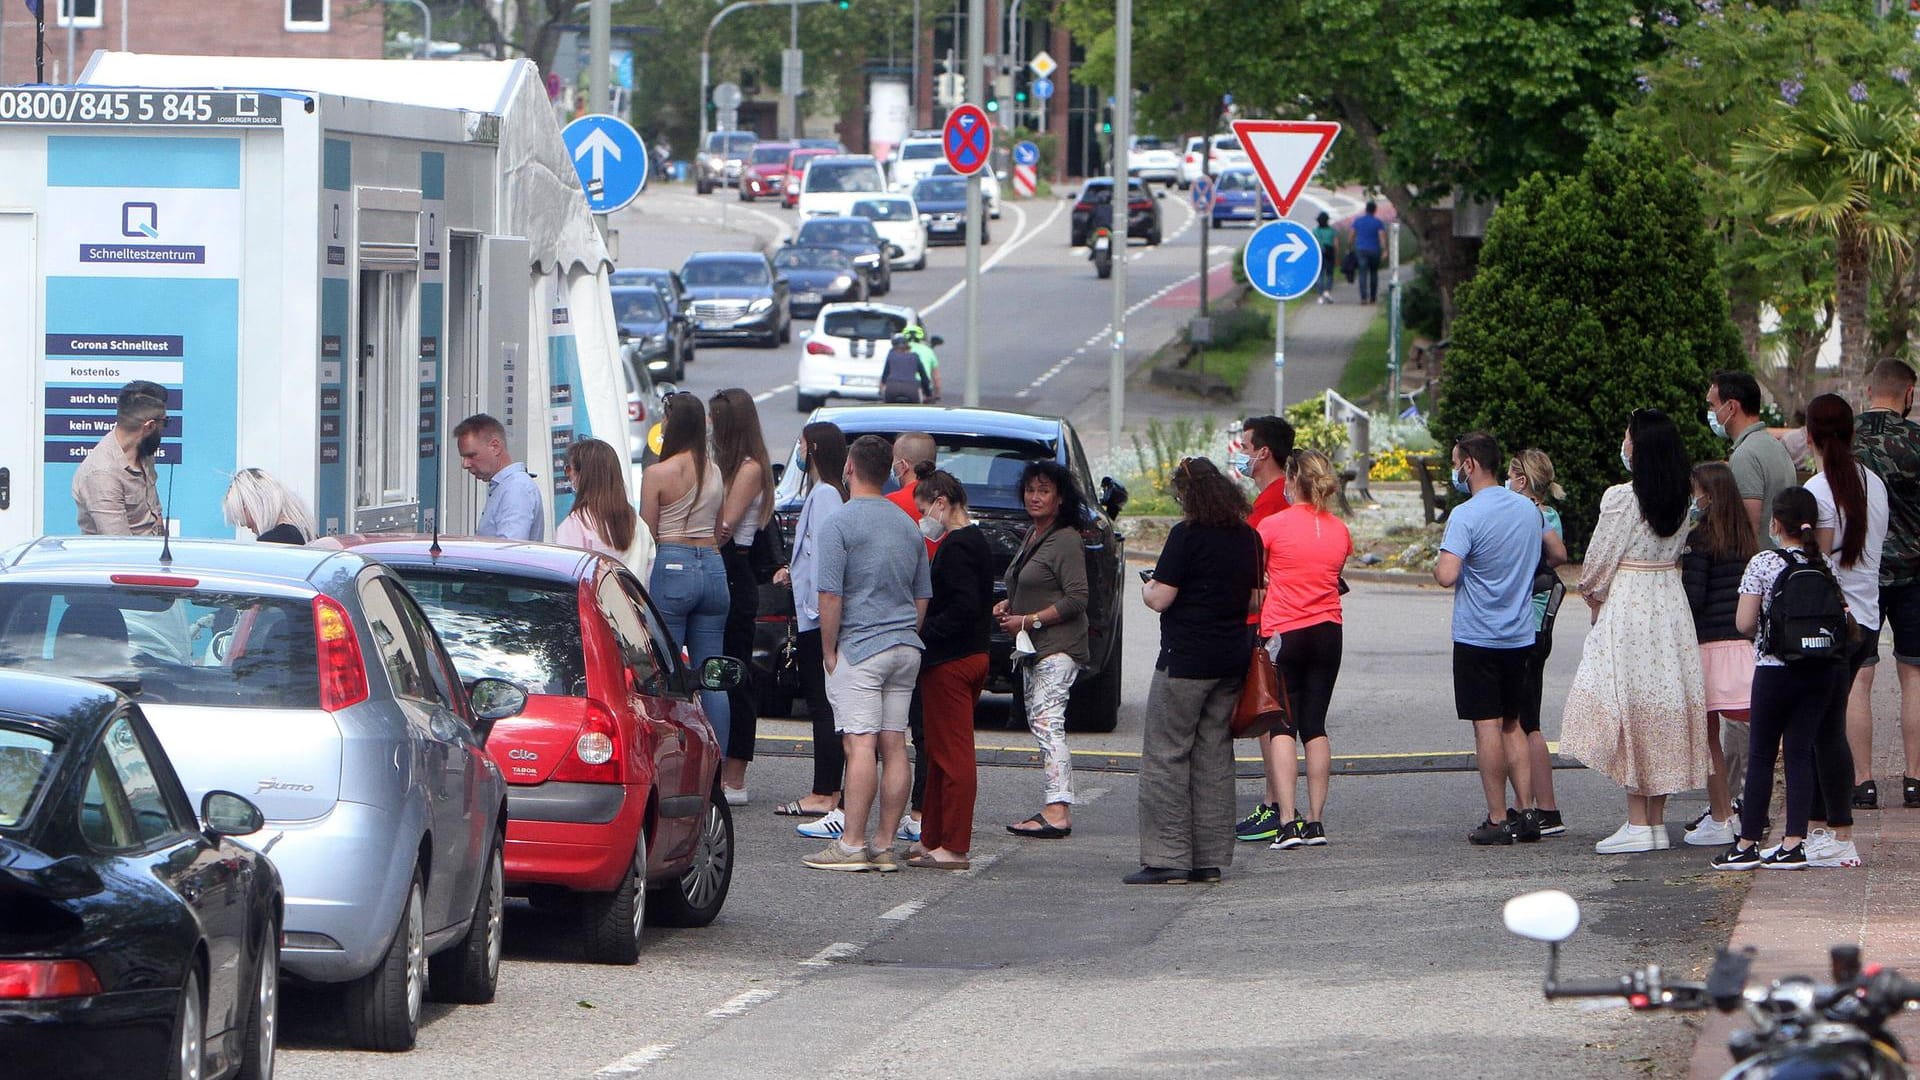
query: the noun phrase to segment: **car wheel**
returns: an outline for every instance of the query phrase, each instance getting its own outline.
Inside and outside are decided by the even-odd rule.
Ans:
[[[678,383],[685,380],[685,364],[686,362],[684,358],[677,358],[674,364],[670,369],[669,377],[671,381]]]
[[[983,225],[981,232],[981,243],[983,246],[990,243],[990,231]]]
[[[414,1047],[428,977],[425,944],[424,888],[417,869],[390,943],[378,967],[347,987],[346,1022],[349,1040],[356,1048],[377,1051],[405,1051]]]
[[[691,865],[678,879],[649,893],[648,901],[659,921],[669,925],[685,927],[704,927],[713,922],[724,905],[730,886],[734,863],[734,833],[730,810],[717,783],[710,793]]]
[[[916,262],[909,268],[916,271],[924,271],[927,266],[927,258],[924,249]]]
[[[704,180],[696,179],[696,191],[698,195],[703,196],[710,194],[713,189],[712,185]]]
[[[810,395],[796,392],[796,407],[798,412],[809,413],[821,407],[825,401],[824,397]]]
[[[1107,261],[1096,261],[1096,274],[1098,279],[1103,280],[1110,278],[1112,270],[1112,262],[1110,257]]]
[[[1110,634],[1112,641],[1106,663],[1096,677],[1073,687],[1067,708],[1066,727],[1070,732],[1112,732],[1116,728],[1121,697],[1122,670],[1120,645],[1123,625],[1122,613],[1116,610]]]
[[[1157,246],[1161,243],[1162,237],[1160,229],[1157,226],[1147,234],[1146,242],[1150,246]]]
[[[430,986],[434,1000],[464,1004],[489,1004],[495,999],[502,948],[504,876],[502,837],[496,834],[488,855],[486,866],[468,930],[462,940],[430,959]]]
[[[587,959],[595,964],[628,965],[637,963],[645,927],[645,907],[644,887],[647,859],[647,839],[643,830],[638,834],[633,858],[617,889],[610,893],[587,894],[582,897],[580,911],[583,943]]]
[[[792,334],[792,327],[790,319],[781,324],[779,332],[778,340],[780,344],[787,344],[791,342]]]
[[[253,997],[248,1009],[242,1061],[238,1075],[239,1080],[272,1080],[277,1037],[279,969],[279,934],[277,926],[269,921],[259,945]]]
[[[174,1029],[174,1051],[168,1063],[168,1077],[172,1080],[201,1080],[204,1075],[204,1003],[199,974],[189,960],[189,969],[183,983]]]

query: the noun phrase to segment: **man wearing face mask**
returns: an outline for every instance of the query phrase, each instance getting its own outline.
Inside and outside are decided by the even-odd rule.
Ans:
[[[1706,392],[1707,422],[1716,436],[1732,440],[1729,464],[1756,535],[1765,538],[1773,500],[1783,490],[1798,483],[1792,456],[1776,437],[1770,435],[1760,417],[1761,397],[1759,385],[1751,373],[1724,371],[1714,375]]]
[[[1459,437],[1452,450],[1453,487],[1469,497],[1450,511],[1433,576],[1440,586],[1456,589],[1452,622],[1454,691],[1457,715],[1472,724],[1477,761],[1488,809],[1487,818],[1468,835],[1470,843],[1483,846],[1538,841],[1542,823],[1532,793],[1528,738],[1520,723],[1526,688],[1526,664],[1535,644],[1531,588],[1543,551],[1541,513],[1531,500],[1505,487],[1497,443],[1490,435],[1476,431]],[[1509,779],[1524,811],[1511,820],[1507,816],[1506,789]]]
[[[78,527],[83,534],[161,536],[165,531],[163,510],[158,494],[154,462],[167,420],[166,391],[157,384],[142,381],[127,384],[118,397],[115,425],[84,458],[73,479],[71,491],[76,504]]]
[[[887,495],[888,500],[898,506],[919,525],[923,519],[918,507],[915,490],[919,477],[934,471],[937,448],[933,436],[924,432],[913,431],[900,434],[893,441],[893,458],[891,472],[899,486],[897,490]],[[937,551],[938,537],[925,536],[929,560]]]
[[[1860,463],[1880,477],[1888,488],[1889,528],[1880,555],[1880,602],[1883,624],[1892,626],[1894,656],[1901,692],[1901,721],[1908,751],[1903,780],[1903,806],[1920,808],[1920,424],[1908,418],[1914,402],[1916,377],[1913,367],[1897,359],[1882,359],[1869,372],[1867,408],[1857,417],[1854,448]],[[1866,781],[1855,788],[1854,805],[1864,809],[1878,804],[1877,787],[1871,786],[1871,712],[1867,713],[1865,729],[1848,731],[1855,744],[1856,780]]]

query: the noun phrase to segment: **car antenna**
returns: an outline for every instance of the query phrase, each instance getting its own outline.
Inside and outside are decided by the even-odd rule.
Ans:
[[[440,520],[442,505],[442,495],[437,482],[436,485],[432,529],[432,539],[428,554],[436,559],[444,552],[439,540],[440,532]]]
[[[162,508],[161,522],[163,537],[163,545],[159,560],[163,568],[170,567],[173,560],[170,549],[170,525],[167,515],[172,503],[172,490],[177,471],[177,462],[171,462],[169,466],[169,482],[166,502]]]

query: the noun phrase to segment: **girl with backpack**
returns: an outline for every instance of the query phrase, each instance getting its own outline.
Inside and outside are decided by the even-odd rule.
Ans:
[[[1756,666],[1751,691],[1750,749],[1737,839],[1711,862],[1718,870],[1804,869],[1808,866],[1805,842],[1810,807],[1816,794],[1813,747],[1834,690],[1836,664],[1846,648],[1845,617],[1839,589],[1817,547],[1818,503],[1805,487],[1785,488],[1774,500],[1769,531],[1779,550],[1762,550],[1749,561],[1740,585],[1736,624],[1742,633],[1755,635]],[[1776,757],[1782,758],[1786,781],[1786,820],[1780,845],[1763,854],[1757,844],[1766,831]]]

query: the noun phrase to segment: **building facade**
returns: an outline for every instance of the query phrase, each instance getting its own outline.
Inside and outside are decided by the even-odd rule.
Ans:
[[[72,83],[96,50],[118,50],[160,54],[227,55],[376,59],[383,56],[385,5],[358,0],[136,0],[45,0],[45,82]],[[0,86],[35,82],[35,32],[31,14],[19,0],[0,4]]]

